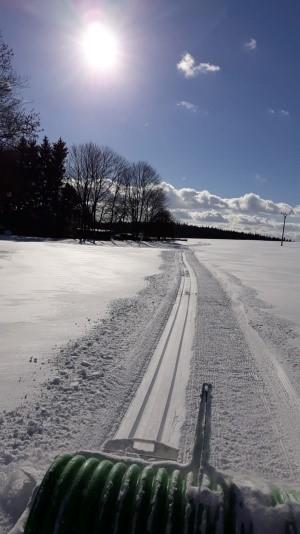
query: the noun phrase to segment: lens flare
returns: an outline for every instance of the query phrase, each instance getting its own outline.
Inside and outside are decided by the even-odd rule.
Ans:
[[[83,34],[82,39],[82,50],[86,62],[92,69],[105,71],[113,69],[117,65],[119,47],[118,40],[116,36],[108,26],[96,22],[89,25]]]

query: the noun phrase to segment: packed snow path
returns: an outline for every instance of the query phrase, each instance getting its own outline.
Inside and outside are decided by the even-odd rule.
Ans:
[[[232,295],[225,291],[217,276],[194,256],[191,261],[198,280],[198,305],[196,329],[195,350],[189,387],[187,392],[190,417],[187,417],[183,431],[181,447],[190,453],[192,446],[191,438],[194,432],[193,414],[197,408],[200,384],[208,381],[213,387],[210,451],[210,464],[219,469],[246,472],[259,474],[268,479],[293,480],[298,481],[300,473],[300,420],[299,397],[292,383],[292,376],[287,373],[276,356],[249,323],[242,302],[234,300]]]
[[[195,326],[195,317],[197,306],[197,283],[195,275],[183,252],[182,259],[182,277],[176,300],[170,314],[169,319],[158,343],[146,373],[134,398],[115,436],[115,440],[120,440],[132,439],[140,450],[153,451],[149,443],[145,443],[141,440],[146,440],[163,443],[175,449],[179,449],[180,435],[181,429],[186,415],[185,408],[185,402],[186,390],[189,378]]]

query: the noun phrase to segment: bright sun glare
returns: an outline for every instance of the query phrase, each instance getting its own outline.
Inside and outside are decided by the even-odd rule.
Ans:
[[[118,55],[118,41],[115,35],[109,27],[99,23],[93,23],[88,26],[83,35],[82,40],[82,47],[85,59],[88,65],[94,69],[106,71],[112,69],[116,66]]]

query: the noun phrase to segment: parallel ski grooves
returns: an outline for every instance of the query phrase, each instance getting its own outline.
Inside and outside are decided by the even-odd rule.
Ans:
[[[171,398],[173,391],[177,372],[179,360],[181,353],[182,344],[186,326],[189,309],[190,297],[190,293],[189,293],[188,304],[185,317],[184,323],[177,354],[175,367],[174,370],[170,387],[169,392],[164,411],[159,430],[157,436],[157,441],[161,441],[162,436],[165,425],[167,419],[167,415],[169,410]],[[189,284],[189,292],[191,287],[191,281]]]
[[[182,258],[183,275],[177,295],[166,326],[157,345],[147,371],[127,412],[113,440],[109,440],[109,447],[123,446],[127,451],[131,446],[134,450],[143,451],[147,454],[155,449],[155,454],[168,454],[167,449],[172,456],[172,459],[176,459],[176,451],[178,452],[181,428],[185,417],[185,407],[184,403],[189,376],[190,364],[192,354],[196,312],[197,308],[197,288],[195,275],[183,253]],[[157,448],[158,442],[162,447]]]
[[[173,331],[174,325],[176,321],[181,304],[184,286],[184,279],[181,283],[180,291],[180,297],[172,325],[168,334],[161,356],[150,384],[142,404],[137,417],[133,425],[128,437],[133,438],[136,432],[143,415],[145,409],[150,396],[154,385],[164,357],[171,335]],[[173,380],[176,373],[173,373]],[[174,379],[173,381],[172,381],[174,386]]]

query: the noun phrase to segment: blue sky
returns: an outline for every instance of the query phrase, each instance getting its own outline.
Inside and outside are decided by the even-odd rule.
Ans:
[[[300,4],[293,0],[234,0],[112,0],[108,1],[78,0],[0,0],[0,27],[5,41],[14,49],[16,70],[28,77],[30,83],[26,95],[40,113],[44,132],[52,139],[62,136],[69,144],[90,141],[111,146],[130,160],[146,159],[153,165],[167,184],[171,206],[183,220],[206,222],[203,213],[207,213],[207,222],[228,225],[276,233],[279,228],[281,203],[288,203],[300,216],[300,139],[298,126],[300,115],[300,76],[299,63],[300,41]],[[87,19],[101,16],[118,35],[121,48],[121,60],[113,75],[93,74],[83,62],[79,52],[78,42]],[[244,199],[235,213],[234,202],[225,205],[221,202],[202,205],[202,191],[208,191],[212,199]],[[262,200],[269,199],[278,207],[270,212],[270,205],[248,201],[250,192]],[[291,220],[291,232],[296,235],[299,217]],[[184,201],[194,197],[193,206]]]

